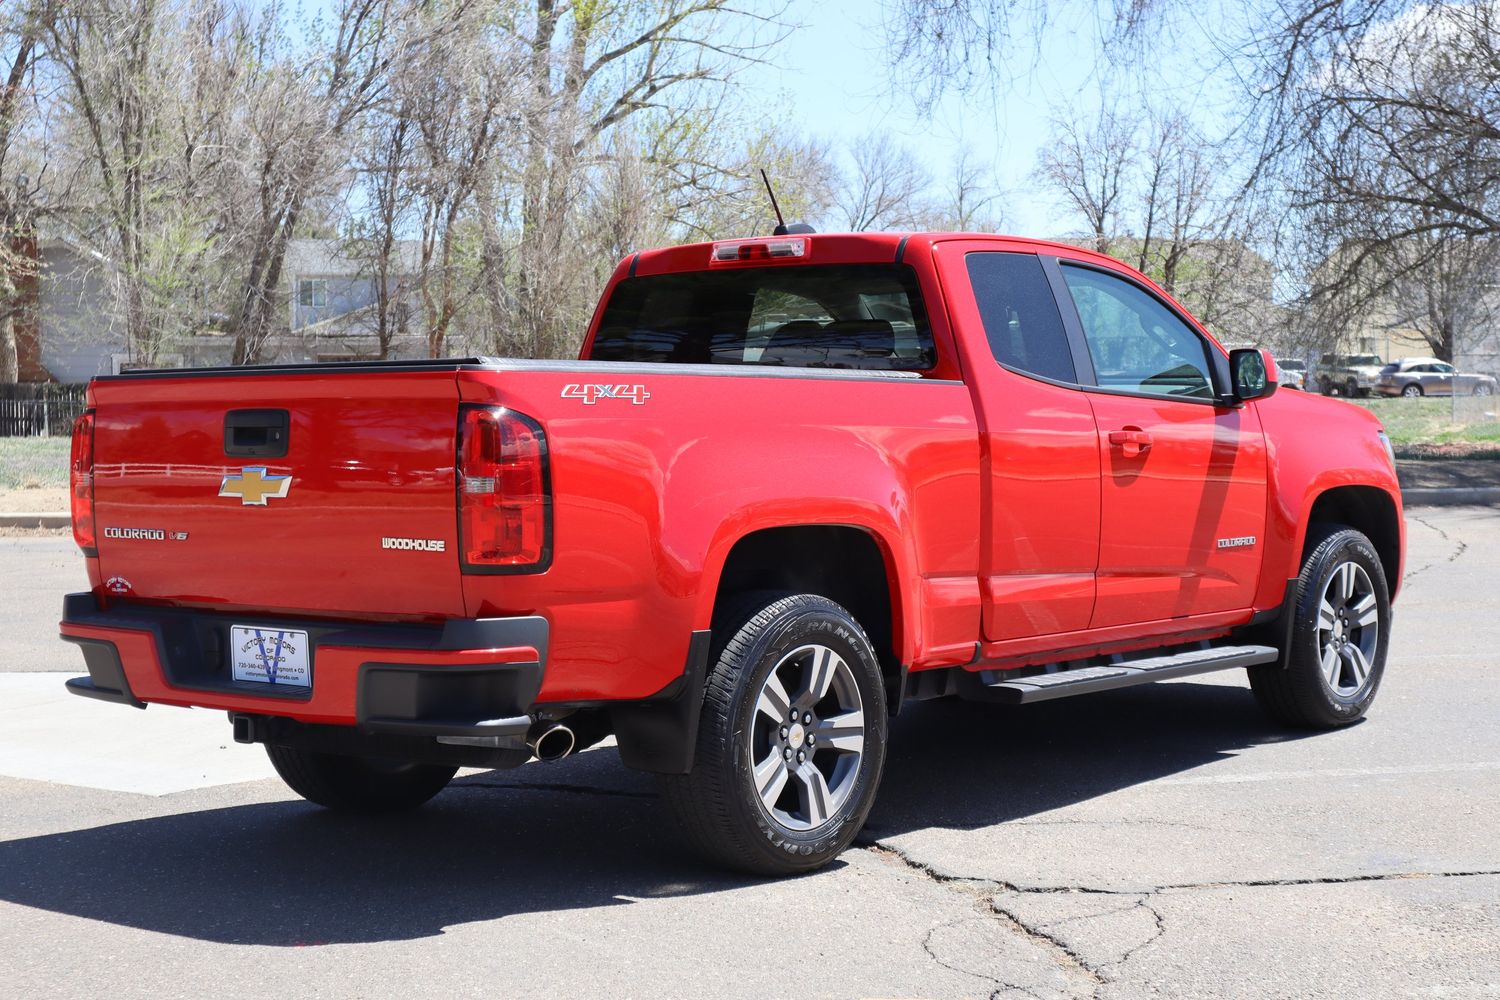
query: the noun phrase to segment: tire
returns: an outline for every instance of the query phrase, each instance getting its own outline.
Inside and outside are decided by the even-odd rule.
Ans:
[[[688,775],[662,775],[663,797],[688,842],[711,862],[759,875],[783,875],[811,871],[829,862],[850,844],[863,825],[874,800],[883,768],[886,739],[886,700],[878,659],[860,624],[843,607],[818,595],[760,595],[722,617],[725,627],[717,630],[699,727],[694,767]]]
[[[274,768],[289,787],[304,799],[333,810],[369,814],[409,811],[422,805],[444,789],[457,771],[457,767],[429,764],[388,761],[319,753],[292,747],[267,744],[266,749]]]
[[[1487,383],[1480,383],[1476,384],[1472,395],[1485,397],[1493,395],[1494,387]]]
[[[1389,639],[1391,612],[1387,582],[1378,556],[1368,538],[1360,532],[1337,525],[1315,525],[1309,529],[1307,552],[1295,587],[1290,645],[1280,662],[1252,667],[1248,671],[1251,687],[1260,706],[1274,721],[1296,728],[1330,729],[1350,724],[1364,717],[1377,693],[1384,670]]]
[[[1401,396],[1411,398],[1420,397],[1424,395],[1424,391],[1421,386],[1415,383],[1411,383],[1403,387],[1401,391]]]
[[[1348,398],[1357,398],[1362,394],[1355,380],[1351,379],[1344,385],[1344,395]]]

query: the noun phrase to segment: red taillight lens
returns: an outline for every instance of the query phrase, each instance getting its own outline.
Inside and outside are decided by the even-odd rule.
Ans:
[[[75,541],[82,550],[92,554],[96,547],[93,496],[94,464],[94,416],[92,411],[86,411],[76,419],[72,431],[70,465],[71,522]]]
[[[551,559],[551,502],[546,437],[539,424],[527,416],[499,407],[465,406],[461,412],[458,464],[460,540],[464,569],[480,572],[536,572],[547,568]]]

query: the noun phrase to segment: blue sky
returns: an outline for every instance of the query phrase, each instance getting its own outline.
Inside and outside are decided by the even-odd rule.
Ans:
[[[741,83],[783,96],[786,129],[826,139],[836,146],[852,142],[874,129],[887,131],[921,157],[935,177],[941,178],[958,152],[966,146],[979,161],[990,166],[1003,192],[1000,211],[1007,230],[1026,235],[1056,235],[1078,228],[1061,205],[1030,181],[1039,151],[1048,138],[1050,112],[1070,108],[1096,114],[1104,92],[1125,105],[1140,100],[1129,91],[1144,89],[1205,125],[1219,117],[1212,95],[1226,93],[1206,36],[1205,24],[1224,12],[1218,3],[1207,3],[1174,19],[1171,33],[1153,32],[1143,43],[1142,70],[1123,78],[1095,58],[1112,4],[1104,0],[1094,12],[1073,4],[1053,17],[1038,45],[1029,39],[1015,45],[1013,78],[984,93],[947,95],[931,118],[919,116],[914,103],[889,84],[880,0],[800,0],[789,13],[800,25],[771,57],[772,64],[745,70]]]

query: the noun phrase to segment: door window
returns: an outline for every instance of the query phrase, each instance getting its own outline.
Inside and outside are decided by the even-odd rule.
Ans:
[[[1149,394],[1206,399],[1215,398],[1205,340],[1156,298],[1130,282],[1093,269],[1063,265],[1063,274],[1077,307],[1099,387]]]
[[[966,255],[966,263],[972,287],[989,343],[996,360],[1009,368],[1063,382],[1077,382],[1077,375],[1057,305],[1038,257],[1028,254],[993,252],[976,252]]]

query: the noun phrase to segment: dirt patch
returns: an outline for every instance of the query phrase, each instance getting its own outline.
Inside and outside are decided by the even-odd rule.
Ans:
[[[69,508],[69,490],[65,487],[43,487],[0,489],[0,513],[33,512],[48,513],[67,512]]]

